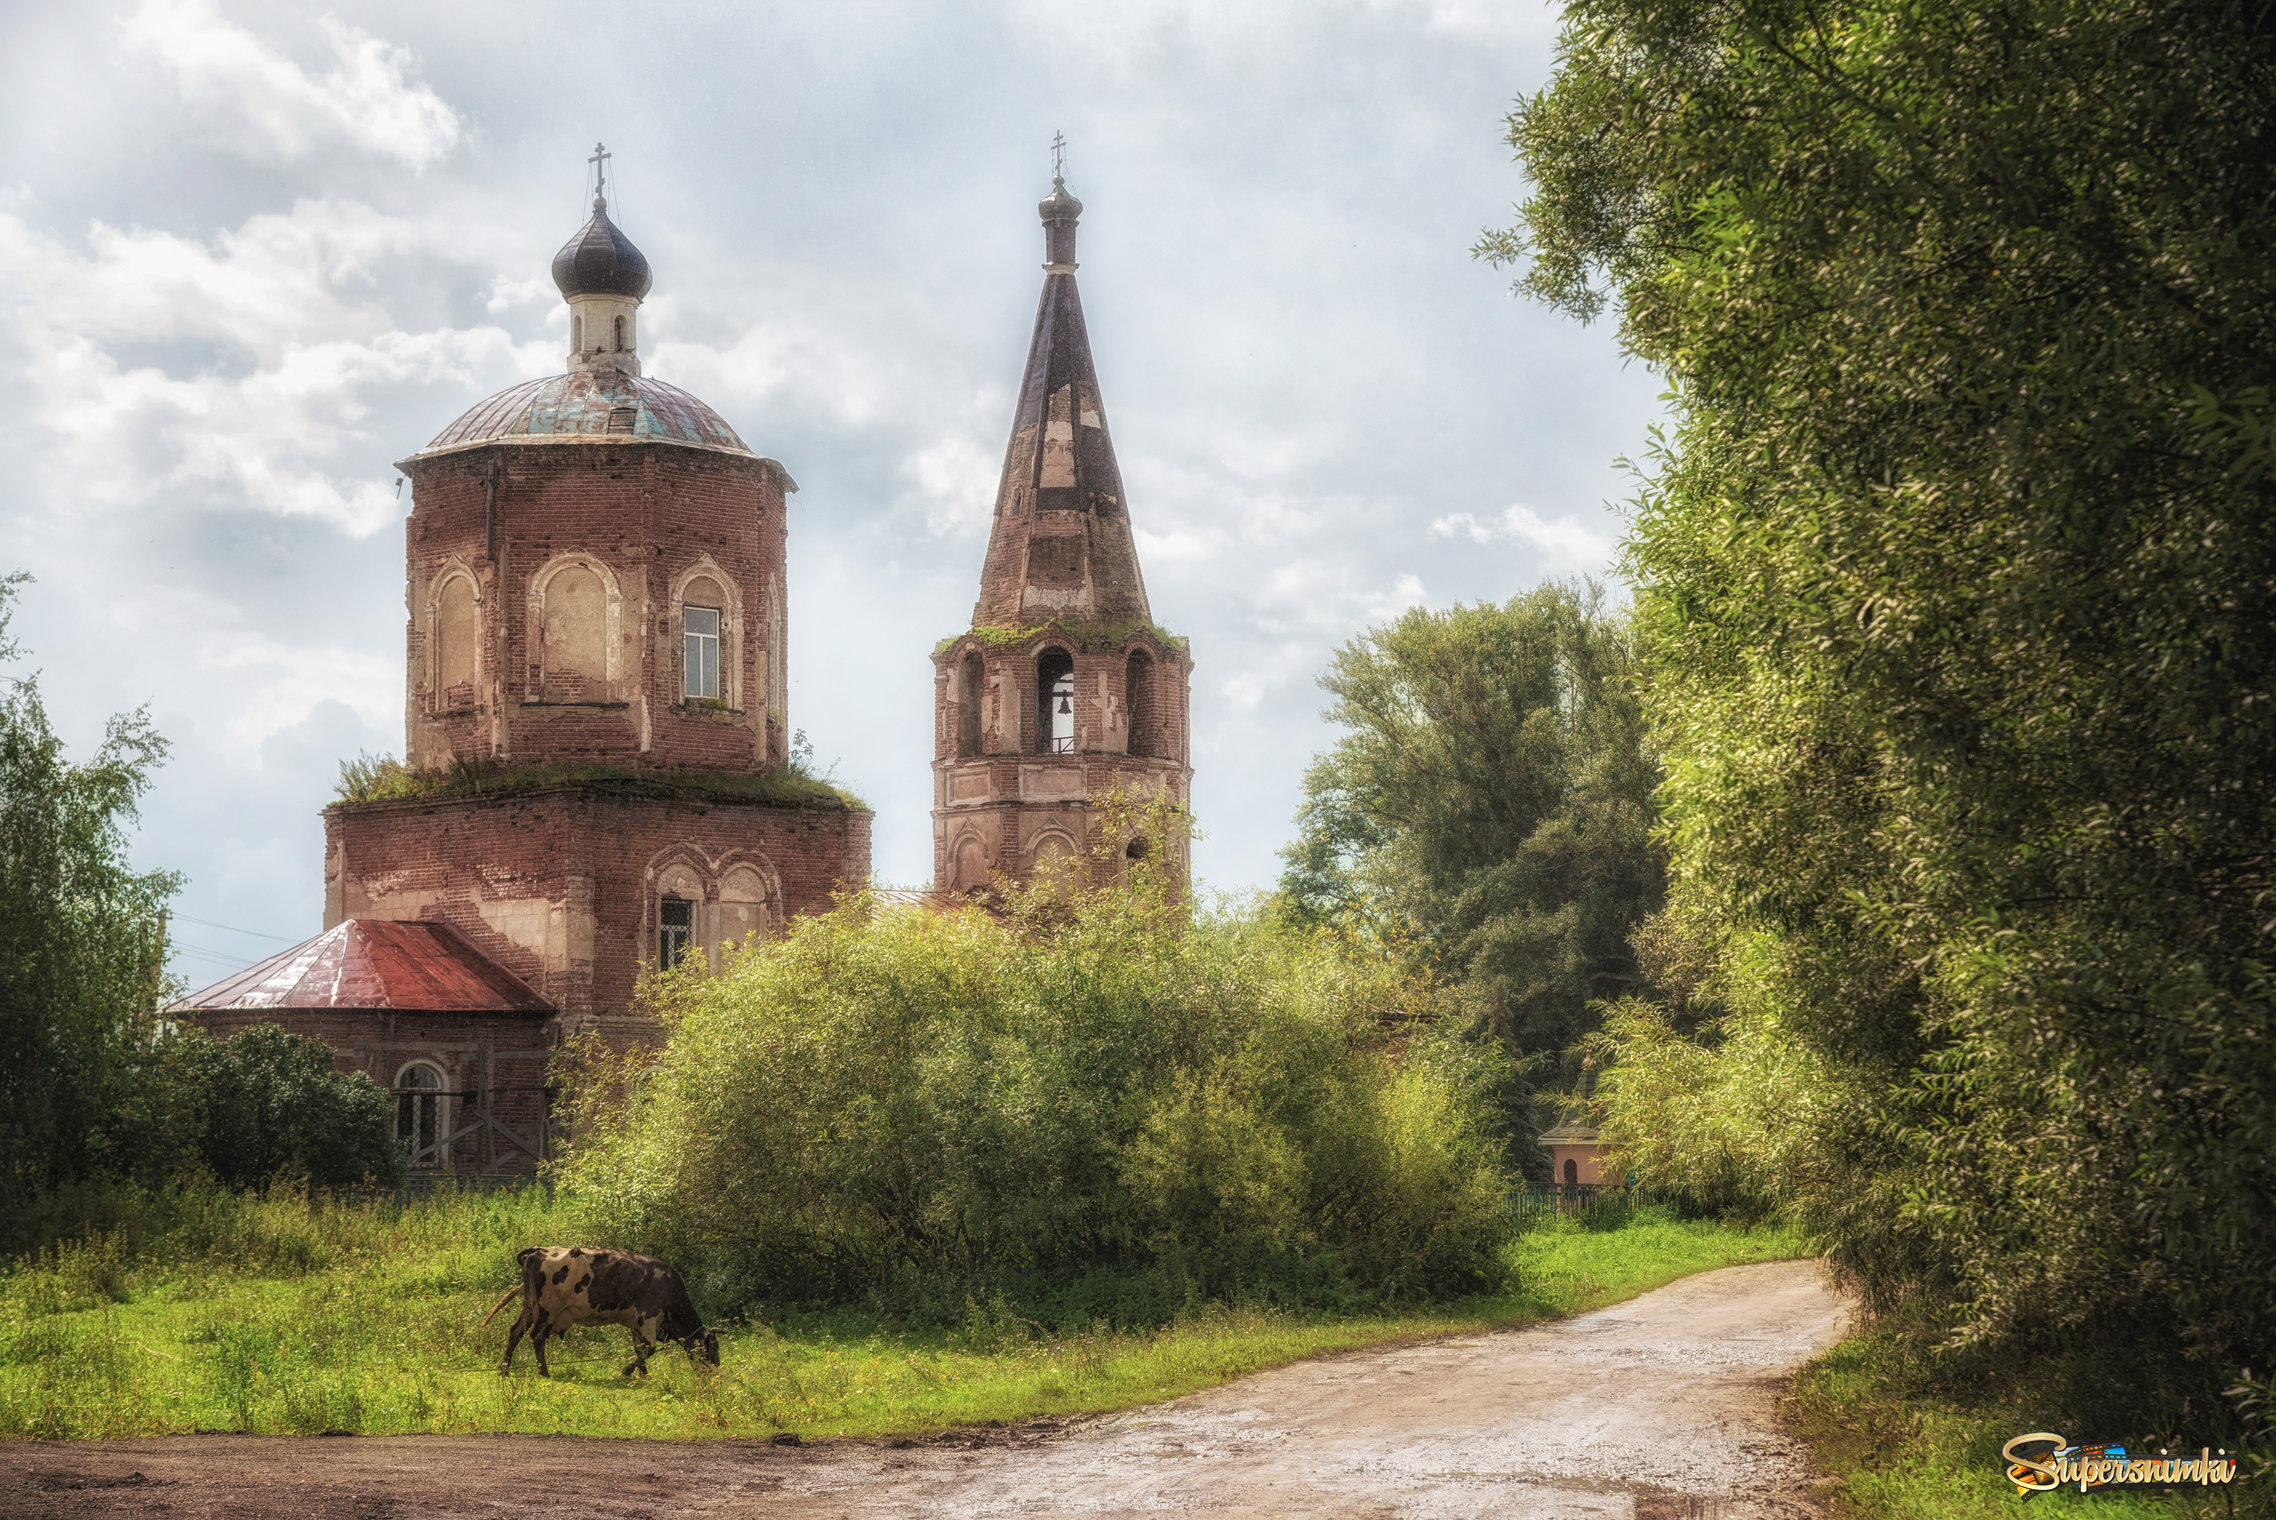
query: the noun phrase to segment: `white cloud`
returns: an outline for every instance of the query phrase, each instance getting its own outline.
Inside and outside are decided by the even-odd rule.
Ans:
[[[1527,543],[1546,552],[1555,560],[1583,567],[1601,567],[1609,561],[1616,546],[1611,539],[1570,518],[1547,520],[1521,504],[1510,505],[1497,518],[1481,519],[1472,513],[1457,513],[1435,519],[1430,528],[1435,537],[1466,538],[1480,546],[1495,543]]]
[[[316,77],[248,30],[224,19],[213,0],[147,0],[121,27],[129,46],[153,54],[174,76],[186,101],[231,126],[240,146],[292,157],[305,156],[327,138],[343,139],[366,151],[393,157],[418,172],[447,155],[463,136],[458,114],[425,84],[407,78],[417,61],[410,51],[326,15],[321,23],[336,66]]]
[[[15,322],[34,419],[52,441],[47,459],[80,507],[123,507],[206,494],[214,505],[321,519],[356,537],[371,533],[398,515],[391,474],[343,474],[341,461],[370,440],[364,425],[375,388],[402,383],[463,386],[484,374],[529,373],[543,361],[496,326],[405,333],[366,295],[377,263],[419,247],[417,229],[360,205],[306,200],[287,214],[262,214],[207,244],[166,233],[94,225],[85,255],[0,213],[0,283],[20,294]],[[152,344],[173,345],[167,367],[120,356]]]
[[[399,661],[368,652],[319,643],[286,644],[252,632],[236,631],[207,636],[197,649],[196,662],[201,669],[241,673],[232,685],[233,703],[224,726],[239,750],[256,754],[265,740],[304,721],[321,703],[338,700],[374,728],[387,728],[401,720],[403,671]]]
[[[922,507],[928,529],[934,536],[963,535],[984,532],[991,523],[999,467],[987,445],[969,432],[947,432],[903,458],[898,471],[912,486],[904,499]]]

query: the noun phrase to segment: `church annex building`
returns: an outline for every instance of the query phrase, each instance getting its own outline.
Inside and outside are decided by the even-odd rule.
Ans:
[[[609,217],[603,180],[589,219],[551,263],[571,320],[565,372],[520,383],[474,406],[407,459],[405,785],[325,809],[325,931],[166,1010],[219,1036],[267,1022],[332,1045],[338,1062],[395,1094],[398,1133],[420,1171],[483,1175],[528,1173],[550,1154],[549,1058],[565,1039],[592,1031],[616,1046],[656,1036],[634,1005],[641,972],[779,930],[870,878],[870,813],[828,791],[787,778],[787,503],[797,483],[699,398],[641,372],[638,313],[653,281],[647,260]],[[1077,202],[1059,178],[1042,206],[1046,274],[970,628],[935,650],[935,891],[969,893],[1088,857],[1115,869],[1094,799],[1109,791],[1189,801],[1187,647],[1153,624],[1074,280]]]

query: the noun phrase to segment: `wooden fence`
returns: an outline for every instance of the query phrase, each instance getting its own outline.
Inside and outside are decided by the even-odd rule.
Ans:
[[[1584,1217],[1609,1223],[1622,1221],[1637,1208],[1658,1200],[1641,1187],[1619,1184],[1565,1184],[1517,1187],[1509,1191],[1506,1208],[1521,1231],[1565,1217]]]

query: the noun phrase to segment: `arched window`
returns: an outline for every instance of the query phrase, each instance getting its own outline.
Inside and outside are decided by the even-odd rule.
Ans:
[[[1072,754],[1075,749],[1074,683],[1072,657],[1066,650],[1053,647],[1043,650],[1037,661],[1038,718],[1037,731],[1037,752],[1044,754]]]
[[[617,315],[613,322],[615,351],[623,352],[626,348],[627,319],[622,315]]]
[[[677,966],[686,954],[694,936],[694,903],[689,899],[667,896],[659,902],[659,929],[658,960],[662,969],[669,970]]]
[[[747,945],[766,934],[769,924],[767,905],[770,895],[765,877],[754,867],[740,866],[730,870],[721,881],[717,911],[718,934],[722,948],[732,945]]]
[[[572,314],[572,352],[583,352],[583,338],[582,317],[578,314]]]
[[[437,1067],[425,1062],[409,1062],[395,1076],[397,1141],[405,1146],[412,1166],[433,1167],[447,1164],[440,1146],[447,1136],[447,1106],[443,1074]]]
[[[960,892],[974,892],[985,888],[989,884],[990,868],[985,842],[975,834],[967,833],[958,840],[954,851],[950,875],[950,890]]]
[[[984,681],[983,663],[978,653],[968,653],[958,666],[955,694],[957,709],[956,755],[960,758],[976,757],[982,752],[982,696]]]
[[[1568,1158],[1563,1164],[1563,1180],[1566,1186],[1571,1187],[1578,1185],[1578,1167],[1577,1160]]]
[[[1157,753],[1159,742],[1154,719],[1153,683],[1154,663],[1143,650],[1132,652],[1126,664],[1125,708],[1128,726],[1127,752],[1132,755],[1145,756]]]
[[[544,697],[553,701],[598,702],[611,700],[613,695],[608,666],[608,640],[611,604],[608,584],[586,563],[569,563],[544,579],[541,651]]]
[[[438,710],[470,706],[476,699],[480,665],[480,621],[475,584],[465,573],[447,575],[435,599],[433,622],[432,687],[429,706]]]

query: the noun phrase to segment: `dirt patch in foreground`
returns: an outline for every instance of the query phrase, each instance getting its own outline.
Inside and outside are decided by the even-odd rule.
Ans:
[[[551,1436],[264,1437],[198,1436],[81,1443],[0,1443],[0,1514],[15,1520],[109,1516],[332,1520],[542,1516],[549,1520],[638,1520],[663,1516],[902,1517],[1212,1515],[1398,1516],[1509,1520],[1790,1520],[1812,1514],[1806,1450],[1779,1429],[1773,1405],[1790,1373],[1842,1335],[1847,1310],[1814,1263],[1771,1263],[1706,1272],[1612,1308],[1539,1327],[1317,1359],[1184,1398],[1084,1423],[956,1432],[924,1441],[834,1442],[797,1447],[741,1442],[672,1443]]]

